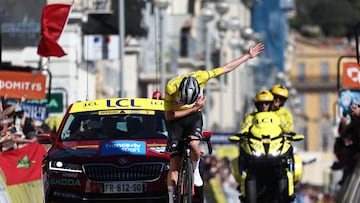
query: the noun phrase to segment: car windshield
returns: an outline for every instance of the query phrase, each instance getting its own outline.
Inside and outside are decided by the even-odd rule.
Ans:
[[[69,115],[61,132],[60,141],[84,140],[94,140],[117,139],[167,139],[167,127],[163,111],[159,111],[145,110],[141,112],[139,111],[133,111],[123,111],[119,112],[109,111],[104,111],[73,113]]]

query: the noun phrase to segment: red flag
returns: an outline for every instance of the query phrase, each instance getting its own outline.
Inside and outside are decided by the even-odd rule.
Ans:
[[[41,33],[42,37],[38,45],[37,53],[41,56],[45,57],[54,56],[61,57],[66,55],[61,46],[57,42],[60,36],[67,21],[68,16],[70,12],[71,5],[65,4],[51,4],[47,5],[43,8],[41,20]]]
[[[42,161],[43,157],[46,153],[46,150],[44,146],[35,142],[33,142],[19,149],[2,152],[0,155],[0,166],[2,170],[5,175],[7,185],[11,185],[23,183],[41,179],[42,175]]]

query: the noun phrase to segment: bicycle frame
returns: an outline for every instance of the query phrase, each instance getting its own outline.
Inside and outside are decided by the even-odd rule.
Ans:
[[[193,173],[193,168],[192,163],[190,157],[191,148],[190,145],[191,141],[196,140],[204,141],[206,142],[208,147],[209,153],[210,155],[212,152],[212,147],[210,141],[210,137],[212,133],[208,131],[204,131],[202,139],[196,138],[192,138],[188,137],[182,138],[184,150],[184,155],[181,168],[179,172],[177,188],[178,193],[178,197],[179,203],[192,203],[193,193],[194,195]]]

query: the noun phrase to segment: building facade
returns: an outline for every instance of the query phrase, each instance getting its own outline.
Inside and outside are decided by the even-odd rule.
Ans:
[[[333,151],[335,137],[338,136],[337,130],[339,119],[337,110],[338,94],[338,89],[337,85],[338,79],[338,63],[341,56],[351,54],[351,45],[344,39],[329,40],[313,39],[308,39],[296,34],[292,34],[292,38],[294,42],[292,61],[291,68],[287,69],[287,74],[292,85],[297,91],[290,95],[290,101],[296,99],[296,106],[292,109],[295,126],[295,131],[305,135],[305,140],[301,143],[296,145],[305,161],[316,158],[316,162],[304,167],[304,181],[318,185],[322,185],[326,187],[330,187],[331,181],[335,181],[331,184],[336,184],[336,180],[331,177],[334,173],[329,169],[335,159]]]

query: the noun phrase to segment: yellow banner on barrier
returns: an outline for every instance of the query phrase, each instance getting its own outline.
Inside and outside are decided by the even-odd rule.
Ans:
[[[1,170],[0,175],[0,202],[3,203],[40,203],[44,202],[43,190],[42,183],[42,179],[38,180],[15,185],[7,186],[4,174],[3,174]]]

